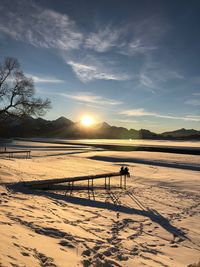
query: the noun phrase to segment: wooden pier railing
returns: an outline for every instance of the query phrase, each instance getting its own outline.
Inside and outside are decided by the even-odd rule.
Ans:
[[[25,154],[27,158],[30,158],[31,156],[31,151],[29,150],[11,150],[13,151],[9,150],[11,151],[7,150],[9,151],[0,151],[0,155],[8,155],[9,158],[13,158],[15,154]]]
[[[122,175],[120,172],[108,173],[94,175],[82,176],[67,178],[61,178],[44,180],[30,181],[28,181],[20,182],[20,184],[26,187],[34,189],[50,189],[54,185],[66,183],[68,184],[68,188],[72,191],[74,188],[74,184],[75,182],[86,181],[88,182],[88,190],[91,189],[93,190],[94,184],[94,180],[99,179],[104,179],[104,185],[105,189],[110,189],[111,185],[110,181],[112,177],[119,177],[120,180],[119,183],[120,188],[125,188],[126,190],[126,180],[130,175],[129,173],[123,174]]]

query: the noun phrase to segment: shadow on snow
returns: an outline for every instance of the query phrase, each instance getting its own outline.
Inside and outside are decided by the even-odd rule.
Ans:
[[[120,204],[117,204],[95,200],[68,195],[56,194],[58,193],[42,190],[31,190],[24,187],[20,186],[17,184],[8,186],[7,187],[14,192],[21,192],[25,194],[31,194],[40,196],[44,196],[51,199],[60,201],[66,201],[66,202],[78,205],[91,207],[96,208],[104,209],[112,211],[119,212],[127,214],[133,214],[137,215],[144,216],[150,219],[154,222],[158,224],[168,232],[172,234],[174,237],[181,237],[185,239],[188,239],[185,232],[178,228],[172,225],[168,219],[163,216],[155,210],[151,209],[138,209],[130,207],[125,206]]]

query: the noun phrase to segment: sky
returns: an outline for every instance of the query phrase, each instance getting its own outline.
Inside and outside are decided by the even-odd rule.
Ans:
[[[63,116],[78,122],[83,114],[89,114],[98,122],[106,122],[113,125],[137,129],[143,128],[157,132],[161,132],[183,128],[200,130],[200,36],[199,32],[200,20],[200,0],[187,1],[181,0],[103,0],[99,1],[91,0],[28,0],[0,0],[0,63],[6,56],[18,58],[22,69],[27,76],[33,77],[37,96],[50,98],[53,108],[43,117],[51,120]]]

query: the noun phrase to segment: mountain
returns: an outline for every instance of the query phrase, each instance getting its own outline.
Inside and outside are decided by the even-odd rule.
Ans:
[[[29,116],[25,116],[20,118],[14,118],[4,121],[0,121],[0,137],[6,138],[15,137],[36,137],[69,138],[94,138],[117,139],[177,139],[190,140],[188,139],[200,140],[200,131],[192,129],[180,129],[175,131],[165,132],[161,134],[157,134],[150,131],[146,129],[142,129],[138,130],[132,129],[129,130],[123,127],[112,126],[105,122],[94,125],[90,128],[84,127],[79,123],[76,123],[64,117],[61,117],[55,120],[47,120],[40,118],[35,119]]]
[[[138,131],[139,137],[139,139],[158,139],[158,135],[150,131],[145,129],[142,129]]]
[[[188,129],[182,128],[174,131],[166,132],[162,133],[163,138],[164,137],[171,138],[183,138],[192,137],[196,137],[200,136],[200,131],[199,131],[192,129]]]
[[[72,121],[62,116],[58,118],[59,119],[54,120],[51,122],[54,127],[61,127],[66,126],[70,126],[74,123]]]

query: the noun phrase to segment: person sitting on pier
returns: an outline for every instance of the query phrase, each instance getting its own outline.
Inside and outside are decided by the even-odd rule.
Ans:
[[[129,168],[126,166],[124,169],[124,173],[123,174],[128,176],[129,177],[130,177]]]
[[[123,175],[124,173],[124,169],[123,165],[120,169],[120,174]]]

